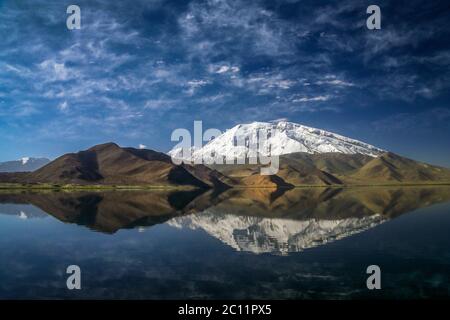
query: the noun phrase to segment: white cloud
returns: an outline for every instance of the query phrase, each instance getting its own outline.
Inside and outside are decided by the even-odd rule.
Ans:
[[[320,95],[322,96],[308,97],[304,97],[296,99],[295,99],[291,102],[315,102],[328,101],[330,98],[331,97],[327,95],[325,96]]]
[[[150,99],[146,101],[145,100],[144,109],[155,110],[159,110],[161,109],[168,110],[172,108],[177,105],[178,101],[175,99],[170,99],[161,98],[157,99]]]
[[[32,70],[27,66],[20,65],[16,64],[12,64],[4,63],[5,64],[0,64],[0,81],[5,80],[5,76],[9,78],[12,76],[14,77],[18,77],[24,79],[25,81],[30,78],[34,78],[34,74]]]
[[[255,91],[259,94],[267,94],[271,93],[280,89],[285,90],[289,89],[296,85],[298,82],[297,80],[291,79],[286,78],[284,74],[278,73],[265,73],[261,74],[254,74],[247,78],[233,79],[234,85],[244,87],[249,90]]]
[[[338,79],[333,79],[331,80],[321,80],[316,82],[315,84],[320,85],[329,85],[345,87],[352,87],[356,85],[353,83]]]
[[[69,107],[67,101],[65,101],[63,102],[58,105],[58,109],[61,111],[66,111],[68,108]]]
[[[190,88],[187,91],[188,96],[189,95],[193,95],[195,93],[196,89],[200,88],[210,83],[210,81],[206,80],[192,80],[187,82],[187,86]]]
[[[236,73],[240,71],[240,68],[236,66],[235,66],[221,65],[223,66],[213,67],[214,71],[213,72],[217,74],[222,74],[231,72],[232,73]]]
[[[278,81],[274,81],[268,84],[268,87],[277,87],[283,89],[288,89],[292,87],[296,82],[292,80],[276,80]]]
[[[63,81],[68,79],[70,74],[68,69],[66,68],[64,63],[57,63],[55,60],[51,59],[47,59],[39,64],[39,68],[45,73],[44,77],[46,78],[45,80],[49,81],[53,81],[58,80]]]
[[[192,56],[203,58],[207,58],[211,55],[217,55],[218,50],[226,50],[222,43],[241,41],[246,43],[245,47],[246,53],[261,54],[273,56],[284,56],[292,51],[294,47],[294,41],[301,39],[296,35],[303,33],[292,23],[278,18],[278,16],[272,12],[267,10],[260,4],[256,2],[243,0],[231,1],[224,0],[220,1],[214,0],[204,2],[192,1],[189,5],[189,11],[178,20],[184,34],[183,40],[190,41],[194,38],[197,38],[196,44],[207,43],[207,48],[189,43]],[[208,36],[212,33],[224,33],[224,31],[229,31],[233,32],[232,36],[215,40],[213,40]]]
[[[147,146],[143,144],[139,144],[138,148],[142,150],[142,149],[146,149],[147,147]]]
[[[203,80],[190,80],[192,81],[188,81],[188,85],[192,87],[196,87],[195,88],[203,86],[209,83],[209,81]]]
[[[215,72],[219,74],[220,74],[228,72],[230,69],[230,67],[226,66],[222,66]]]

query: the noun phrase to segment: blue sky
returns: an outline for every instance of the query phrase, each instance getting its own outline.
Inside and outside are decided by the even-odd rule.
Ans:
[[[193,128],[193,120],[202,120],[207,128],[227,129],[238,123],[282,119],[330,130],[420,160],[450,167],[450,34],[448,1],[389,1],[237,0],[179,1],[145,0],[122,1],[96,0],[82,1],[0,0],[0,162],[26,156],[43,156],[54,157],[108,141],[136,147],[140,144],[159,151],[167,151],[171,149],[170,133],[177,128]],[[382,14],[382,30],[366,29],[366,7],[371,4],[379,4]],[[81,7],[82,30],[66,29],[66,9],[72,3]]]

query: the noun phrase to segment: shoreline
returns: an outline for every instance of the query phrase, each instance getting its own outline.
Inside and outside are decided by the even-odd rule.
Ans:
[[[201,188],[190,186],[169,186],[147,185],[66,185],[44,184],[26,184],[0,183],[0,190],[9,190],[56,191],[88,191],[117,190],[130,191],[134,190],[138,191],[177,190],[189,191],[194,190],[201,190]],[[356,184],[350,184],[318,185],[295,185],[291,187],[281,186],[276,187],[254,186],[231,186],[224,189],[234,189],[238,190],[255,189],[286,189],[284,190],[307,188],[335,188],[339,189],[343,188],[380,187],[429,187],[446,186],[450,187],[450,182],[432,182],[428,183],[402,183]],[[217,188],[210,187],[212,188],[205,188],[205,190],[212,190]]]

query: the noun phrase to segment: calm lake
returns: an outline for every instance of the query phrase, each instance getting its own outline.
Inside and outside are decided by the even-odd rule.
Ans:
[[[311,188],[284,190],[254,189],[228,190],[220,193],[216,191],[116,191],[94,192],[36,192],[0,191],[0,299],[82,298],[145,299],[273,299],[450,298],[450,187],[414,187],[394,188],[370,187],[364,188]],[[82,290],[68,290],[66,286],[66,267],[77,264],[81,269]],[[368,290],[366,286],[366,267],[377,264],[381,269],[381,290]]]

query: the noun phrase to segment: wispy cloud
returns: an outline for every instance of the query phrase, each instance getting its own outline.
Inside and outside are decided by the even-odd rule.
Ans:
[[[316,96],[314,97],[304,97],[292,100],[292,102],[313,102],[324,101],[328,101],[330,98],[330,96]]]
[[[351,118],[357,115],[364,117],[383,109],[385,113],[410,113],[407,108],[414,108],[419,114],[436,100],[445,107],[450,85],[449,54],[448,27],[443,1],[427,2],[412,0],[408,6],[382,0],[383,26],[379,32],[369,32],[365,26],[366,10],[359,0],[349,0],[336,6],[309,0],[302,1],[280,0],[268,1],[224,0],[156,1],[136,0],[131,6],[127,1],[79,0],[82,11],[82,29],[72,32],[65,27],[66,4],[58,1],[30,0],[17,1],[5,0],[0,11],[0,32],[3,36],[0,45],[0,134],[15,132],[17,136],[43,140],[82,137],[87,133],[98,138],[118,136],[136,137],[135,145],[152,137],[153,128],[185,125],[195,119],[202,119],[214,125],[226,123],[287,117],[301,121],[313,116],[326,123],[338,112]],[[402,110],[389,110],[390,105],[401,106]],[[412,8],[422,8],[416,13]]]

